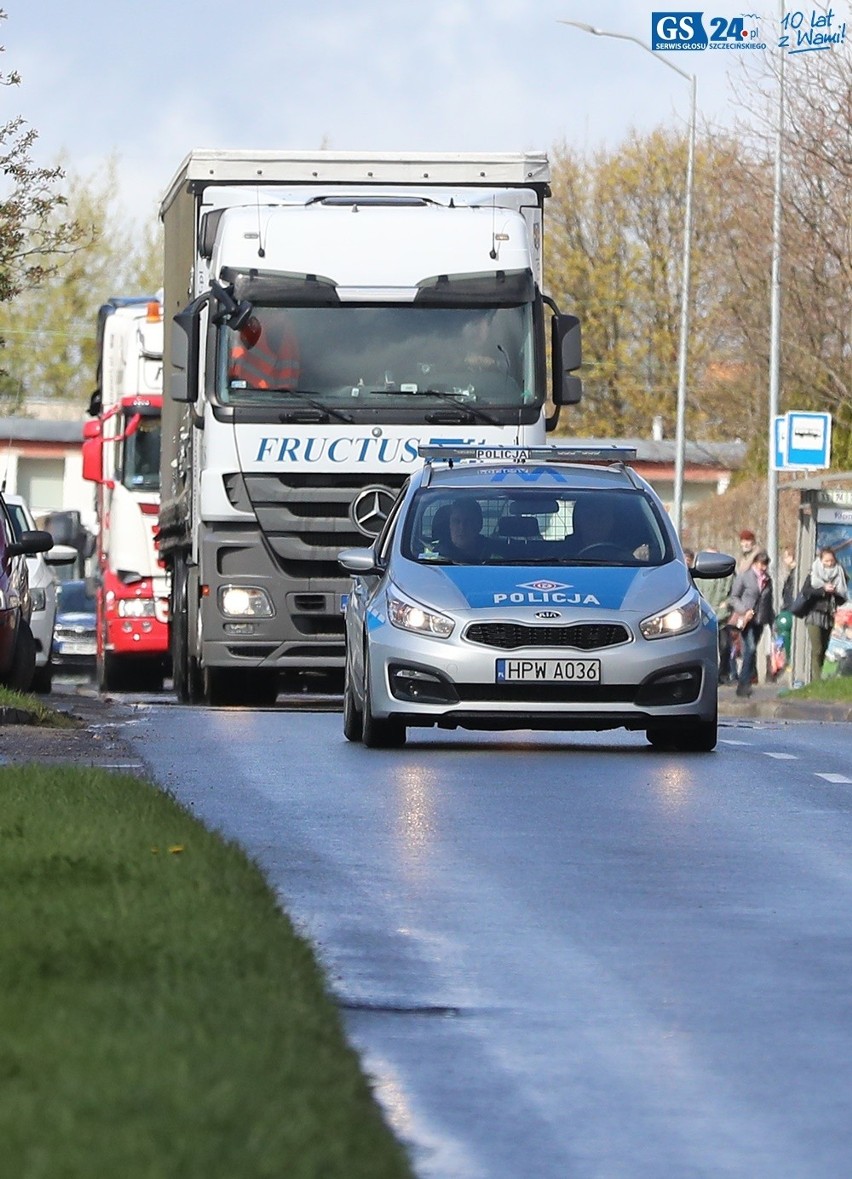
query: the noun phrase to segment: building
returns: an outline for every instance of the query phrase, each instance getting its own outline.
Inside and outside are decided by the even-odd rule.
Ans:
[[[83,526],[93,531],[96,526],[93,485],[82,479],[82,448],[83,424],[81,420],[42,420],[14,417],[0,418],[0,479],[9,493],[21,495],[28,503],[35,518],[54,511],[79,511]]]
[[[721,495],[727,490],[733,474],[743,467],[747,449],[746,444],[740,441],[728,442],[686,442],[684,450],[683,490],[683,510],[715,495]],[[604,438],[588,439],[571,439],[572,444],[594,446],[615,445],[631,447],[636,450],[637,458],[631,465],[636,472],[649,482],[670,512],[673,506],[675,481],[676,445],[674,440],[654,438]]]

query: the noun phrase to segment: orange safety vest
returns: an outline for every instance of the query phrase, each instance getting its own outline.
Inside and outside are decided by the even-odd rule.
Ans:
[[[282,330],[280,345],[276,347],[269,342],[267,332],[263,332],[257,342],[249,348],[242,342],[232,347],[229,366],[229,376],[231,380],[245,380],[249,387],[264,389],[297,386],[300,374],[300,364],[297,341],[291,329],[286,325]]]

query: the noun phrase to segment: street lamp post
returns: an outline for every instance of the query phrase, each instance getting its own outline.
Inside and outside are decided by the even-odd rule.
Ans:
[[[689,310],[695,141],[696,131],[696,76],[684,71],[657,53],[641,39],[625,34],[606,31],[585,23],[561,19],[558,23],[568,25],[597,36],[629,41],[639,46],[690,83],[690,115],[688,141],[681,293],[676,417],[674,496],[672,516],[675,528],[679,534],[682,527],[685,447],[685,423],[689,322]]]
[[[778,551],[778,475],[773,459],[775,444],[775,419],[779,412],[780,388],[781,329],[782,197],[784,154],[784,53],[779,47],[778,72],[778,99],[775,144],[770,301],[769,401],[767,481],[767,523],[766,548],[772,562],[771,568],[775,571]],[[785,10],[784,0],[780,0],[780,20],[782,29]],[[776,571],[774,575],[776,594],[780,588],[780,577]]]

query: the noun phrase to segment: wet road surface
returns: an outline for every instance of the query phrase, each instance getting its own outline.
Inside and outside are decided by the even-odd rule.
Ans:
[[[160,781],[202,820],[240,842],[260,864],[296,924],[314,942],[376,1090],[423,1179],[772,1177],[835,1177],[852,1173],[852,857],[852,762],[846,725],[727,724],[716,755],[690,757],[652,753],[638,734],[445,734],[423,729],[401,751],[370,751],[343,741],[339,713],[189,709],[163,703],[138,706],[124,730]]]

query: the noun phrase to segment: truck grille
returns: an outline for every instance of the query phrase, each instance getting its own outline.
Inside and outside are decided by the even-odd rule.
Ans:
[[[488,622],[471,624],[463,636],[468,642],[509,650],[525,647],[565,647],[583,650],[593,650],[613,646],[630,640],[630,633],[624,625],[585,623],[562,626],[536,626],[513,623]]]
[[[281,572],[305,589],[318,590],[345,592],[348,582],[337,563],[337,552],[348,547],[366,547],[371,539],[357,529],[350,518],[350,507],[360,492],[369,486],[383,486],[395,496],[407,476],[402,474],[377,476],[375,472],[363,475],[356,472],[293,476],[282,474],[248,474],[242,480],[252,508],[256,514],[268,548]],[[225,482],[229,497],[237,507],[240,494],[239,481]]]

